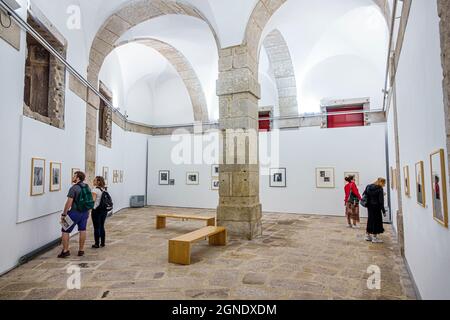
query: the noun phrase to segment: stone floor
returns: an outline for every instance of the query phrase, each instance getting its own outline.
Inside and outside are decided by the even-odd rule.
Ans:
[[[0,278],[0,299],[246,299],[415,299],[414,290],[390,227],[384,237],[385,243],[380,246],[363,241],[364,230],[346,229],[345,218],[265,213],[263,220],[264,235],[253,242],[231,239],[227,247],[209,247],[205,241],[193,246],[191,266],[172,265],[167,262],[168,239],[194,230],[204,226],[201,222],[168,221],[167,229],[155,231],[155,214],[163,213],[215,214],[210,210],[200,210],[151,207],[143,209],[127,209],[107,221],[108,247],[99,250],[89,249],[93,242],[89,239],[85,258],[73,257],[63,260],[56,259],[60,248],[55,248]],[[368,267],[376,264],[381,270],[381,290],[371,290],[367,289]],[[73,265],[81,267],[81,290],[68,290],[66,284],[69,277],[68,268]],[[77,251],[76,238],[71,239],[72,253]]]

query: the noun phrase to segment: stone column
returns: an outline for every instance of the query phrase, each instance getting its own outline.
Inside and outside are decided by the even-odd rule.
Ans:
[[[440,27],[441,49],[441,56],[443,71],[443,87],[444,99],[445,121],[447,137],[447,150],[450,154],[450,5],[450,1],[446,0],[437,0],[438,9],[438,13],[440,18]],[[449,153],[448,157],[450,160],[450,155]],[[450,176],[450,169],[448,173]]]
[[[96,175],[96,161],[97,139],[98,112],[100,101],[99,97],[93,93],[90,89],[88,89],[86,109],[86,130],[85,153],[85,163],[86,183],[91,184]]]
[[[250,240],[262,234],[261,217],[261,205],[259,199],[259,155],[258,134],[259,130],[258,113],[258,101],[260,97],[260,87],[256,78],[256,63],[248,52],[247,46],[243,45],[220,50],[219,73],[219,79],[217,83],[217,93],[219,97],[221,141],[220,156],[220,198],[217,213],[218,225],[226,227],[229,234]]]

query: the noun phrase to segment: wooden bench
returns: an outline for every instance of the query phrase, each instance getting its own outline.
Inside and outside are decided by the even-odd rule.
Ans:
[[[217,227],[209,226],[201,229],[169,240],[169,263],[179,264],[184,265],[191,265],[191,244],[202,239],[209,238],[209,244],[213,246],[225,246],[227,243],[227,230],[223,227]]]
[[[194,220],[206,221],[208,227],[209,226],[215,226],[216,224],[216,220],[214,217],[200,216],[191,215],[169,214],[158,214],[156,218],[156,229],[162,229],[166,228],[166,220],[167,218],[180,219],[183,221]]]

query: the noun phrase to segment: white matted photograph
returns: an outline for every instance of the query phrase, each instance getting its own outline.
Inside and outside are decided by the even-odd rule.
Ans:
[[[56,192],[61,190],[61,168],[62,164],[60,163],[51,162],[50,165],[50,192]]]
[[[316,171],[316,187],[319,188],[328,188],[330,189],[335,188],[335,169],[333,168],[317,168]]]
[[[189,185],[199,185],[199,173],[197,172],[187,172],[186,177],[186,184]]]
[[[166,170],[162,170],[160,171],[159,172],[159,185],[169,185],[170,183],[170,171]]]
[[[31,196],[36,196],[41,195],[45,193],[45,167],[46,159],[34,158],[32,159],[31,172],[31,190],[30,192]]]
[[[287,186],[286,179],[286,168],[274,168],[270,169],[270,187],[279,187],[284,188]]]

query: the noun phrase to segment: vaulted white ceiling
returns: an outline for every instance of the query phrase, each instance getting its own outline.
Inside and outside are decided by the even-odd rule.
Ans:
[[[352,97],[356,95],[381,96],[386,56],[387,36],[386,22],[373,0],[289,0],[274,14],[263,32],[263,36],[276,28],[281,31],[290,49],[297,80],[299,106],[301,111],[315,110],[318,100],[327,97],[336,97],[340,91],[342,97]],[[104,64],[100,79],[112,84],[116,103],[126,110],[128,101],[133,100],[133,106],[129,111],[135,121],[164,125],[192,121],[192,115],[187,112],[178,112],[176,117],[170,104],[179,104],[186,92],[180,89],[179,77],[165,58],[150,49],[131,46],[117,51]],[[210,120],[218,119],[218,99],[215,94],[215,82],[218,77],[218,51],[209,25],[200,19],[178,15],[169,15],[156,18],[136,26],[123,35],[118,42],[144,37],[151,37],[168,43],[181,52],[191,63],[203,87],[207,101]],[[77,39],[69,43],[68,59],[78,67],[81,74],[86,72],[89,52],[93,38],[106,19],[130,0],[32,0],[68,39]],[[258,0],[183,0],[199,9],[215,31],[223,48],[240,44],[243,40],[248,20]],[[177,99],[167,103],[164,99],[154,99],[159,113],[161,108],[168,115],[150,119],[152,112],[147,112],[145,116],[131,110],[136,108],[139,98],[129,96],[144,91],[144,87],[169,94],[174,90],[180,90]],[[81,8],[82,30],[70,30],[65,26],[69,15],[67,8],[76,4]],[[163,81],[167,84],[165,88],[158,88],[150,84]],[[267,60],[261,59],[261,70],[268,70]],[[270,71],[261,77],[265,81],[272,81]],[[185,108],[191,110],[188,96]],[[364,84],[357,88],[352,81]],[[263,97],[271,94],[263,92]],[[148,96],[156,97],[154,92]],[[350,68],[352,72],[344,72]],[[263,84],[263,88],[271,87]]]

